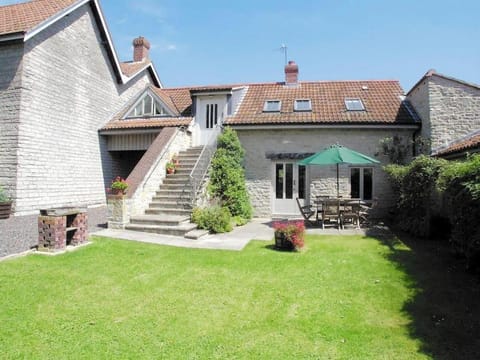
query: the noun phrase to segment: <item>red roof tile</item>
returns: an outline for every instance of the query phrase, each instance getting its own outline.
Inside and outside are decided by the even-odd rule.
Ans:
[[[326,81],[324,82],[300,82],[298,86],[286,86],[282,83],[260,84],[249,85],[248,90],[236,114],[227,119],[226,123],[232,125],[261,124],[293,124],[297,123],[310,124],[335,124],[339,123],[350,124],[415,124],[415,115],[408,107],[403,100],[403,91],[397,81]],[[295,99],[311,99],[312,112],[294,112],[294,103]],[[361,99],[365,107],[365,111],[347,111],[345,104],[345,98]],[[270,112],[263,112],[265,100],[281,100],[281,109],[280,113]]]
[[[476,148],[480,148],[480,133],[477,131],[471,136],[458,141],[452,144],[446,148],[439,151],[434,156],[443,156],[455,153],[459,153],[464,152]]]
[[[148,58],[146,61],[138,62],[124,62],[120,63],[120,66],[123,74],[129,77],[136,74],[138,72],[152,63],[151,62]]]
[[[24,33],[32,29],[41,23],[78,1],[79,0],[34,0],[29,2],[5,6],[0,7],[0,35],[3,35],[15,33]]]

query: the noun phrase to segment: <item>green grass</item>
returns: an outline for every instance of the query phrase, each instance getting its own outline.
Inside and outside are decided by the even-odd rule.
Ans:
[[[215,251],[177,248],[98,238],[88,247],[57,257],[32,256],[0,263],[0,358],[57,359],[121,359],[125,358],[206,359],[418,359],[430,358],[420,351],[422,343],[410,335],[409,327],[411,320],[403,308],[416,294],[414,285],[402,268],[388,259],[393,250],[375,239],[356,236],[308,236],[306,251],[299,253],[278,252],[270,248],[266,242],[254,241],[242,252]]]

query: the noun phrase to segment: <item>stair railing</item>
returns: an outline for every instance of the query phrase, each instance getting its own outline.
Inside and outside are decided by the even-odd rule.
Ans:
[[[202,188],[202,183],[203,183],[208,171],[212,157],[217,147],[217,139],[222,127],[219,123],[213,130],[206,144],[203,148],[186,182],[179,200],[179,202],[189,197],[190,202],[188,203],[189,208],[193,208],[195,204],[198,195]],[[187,204],[183,202],[184,205],[188,205]]]

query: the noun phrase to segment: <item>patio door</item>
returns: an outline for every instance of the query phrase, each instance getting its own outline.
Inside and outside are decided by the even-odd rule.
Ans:
[[[307,195],[306,190],[306,170],[305,166],[298,166],[294,161],[283,161],[274,163],[273,186],[274,184],[273,199],[273,215],[299,215],[300,213],[295,199],[298,197],[303,206]]]

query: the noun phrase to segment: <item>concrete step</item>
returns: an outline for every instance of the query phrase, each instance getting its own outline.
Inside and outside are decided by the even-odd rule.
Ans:
[[[181,215],[150,215],[146,215],[134,216],[130,218],[130,224],[143,225],[154,225],[173,226],[177,226],[189,222],[190,219],[189,216]]]
[[[165,184],[162,184],[160,188],[162,190],[159,190],[156,192],[164,190],[165,191],[180,190],[180,191],[185,189],[186,190],[190,190],[190,186],[188,183],[187,185],[183,183],[169,183]]]
[[[176,215],[190,216],[192,211],[193,210],[186,208],[188,209],[174,208],[176,209],[157,207],[159,208],[151,207],[145,210],[145,214],[150,215],[159,215],[163,216]]]
[[[126,229],[129,230],[144,232],[154,233],[166,235],[177,236],[183,236],[187,233],[195,229],[196,229],[196,224],[186,223],[176,226],[157,225],[135,224],[130,224],[126,226]]]
[[[185,234],[184,237],[188,239],[196,240],[200,238],[209,234],[209,232],[208,230],[200,229],[195,229]]]
[[[150,208],[153,209],[157,208],[172,209],[185,209],[189,208],[191,202],[187,201],[176,201],[172,199],[168,199],[170,200],[154,201],[150,203]]]
[[[163,184],[184,184],[189,183],[190,178],[187,176],[179,176],[177,177],[170,177],[166,178],[163,182]]]

